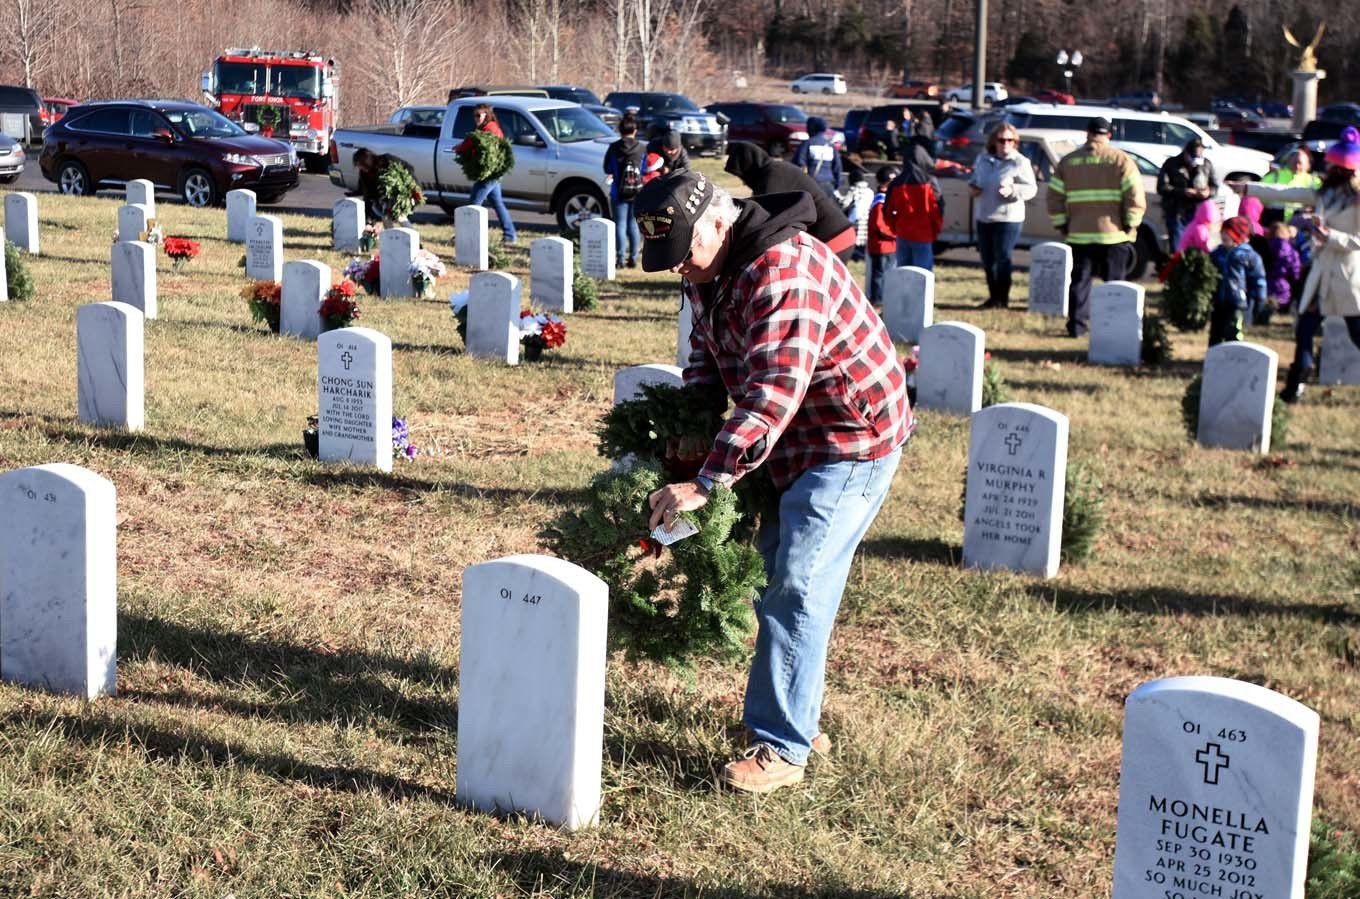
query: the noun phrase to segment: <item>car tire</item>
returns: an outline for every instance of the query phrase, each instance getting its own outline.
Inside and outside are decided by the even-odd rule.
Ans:
[[[553,205],[559,229],[563,234],[574,235],[579,234],[580,224],[586,217],[606,217],[610,215],[610,208],[608,202],[596,186],[587,181],[579,180],[569,182],[559,189]]]
[[[196,167],[186,169],[181,175],[179,182],[179,193],[182,200],[188,205],[195,208],[206,208],[216,205],[218,198],[218,191],[210,173],[205,169]]]
[[[260,194],[257,198],[258,205],[273,205],[279,203],[285,195],[282,191],[274,193]]]
[[[795,85],[791,86],[791,91],[796,94],[802,93],[802,89]]]
[[[11,184],[18,180],[19,174],[10,175],[0,176],[0,184]]]
[[[56,180],[59,192],[73,196],[87,196],[94,193],[88,171],[83,164],[75,160],[66,160],[59,166]]]
[[[830,94],[832,93],[832,89],[828,88],[823,88],[822,91],[823,94]]]
[[[1126,276],[1127,281],[1136,282],[1142,280],[1147,274],[1149,267],[1156,263],[1159,267],[1164,256],[1153,232],[1146,228],[1140,228],[1135,243],[1135,257],[1130,270]]]

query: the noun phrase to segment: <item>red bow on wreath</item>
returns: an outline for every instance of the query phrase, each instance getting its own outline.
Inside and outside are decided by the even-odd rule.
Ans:
[[[661,556],[664,545],[657,541],[649,537],[644,537],[639,540],[639,545],[645,552],[649,552],[653,557],[659,559]]]

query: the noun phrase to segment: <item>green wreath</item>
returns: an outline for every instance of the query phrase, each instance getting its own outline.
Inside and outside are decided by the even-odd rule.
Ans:
[[[472,147],[457,152],[457,157],[466,177],[473,183],[498,179],[512,170],[515,162],[512,144],[505,138],[496,136],[487,131],[475,130],[467,136],[472,142]]]
[[[0,242],[3,246],[7,295],[10,300],[30,300],[35,294],[35,282],[26,261],[16,245],[0,236]]]
[[[381,167],[378,176],[378,194],[383,204],[386,217],[396,221],[405,220],[423,200],[423,194],[413,172],[400,160],[393,160]]]
[[[1162,311],[1176,328],[1186,332],[1202,330],[1209,321],[1214,297],[1222,275],[1208,254],[1196,249],[1188,249],[1175,256],[1168,265],[1162,297]]]

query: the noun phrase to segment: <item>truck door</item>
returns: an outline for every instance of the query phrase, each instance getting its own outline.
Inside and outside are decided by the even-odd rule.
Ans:
[[[546,135],[540,132],[532,120],[514,109],[495,108],[496,116],[513,149],[516,164],[502,180],[502,191],[505,196],[537,203],[546,202],[548,198],[548,174],[556,155],[556,144],[548,141]]]

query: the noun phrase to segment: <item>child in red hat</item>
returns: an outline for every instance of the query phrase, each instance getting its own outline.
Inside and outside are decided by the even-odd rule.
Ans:
[[[1259,254],[1250,246],[1251,224],[1245,217],[1236,216],[1223,222],[1221,245],[1210,255],[1222,274],[1215,294],[1209,329],[1209,346],[1241,339],[1242,316],[1245,311],[1266,301],[1266,280],[1263,262]]]

